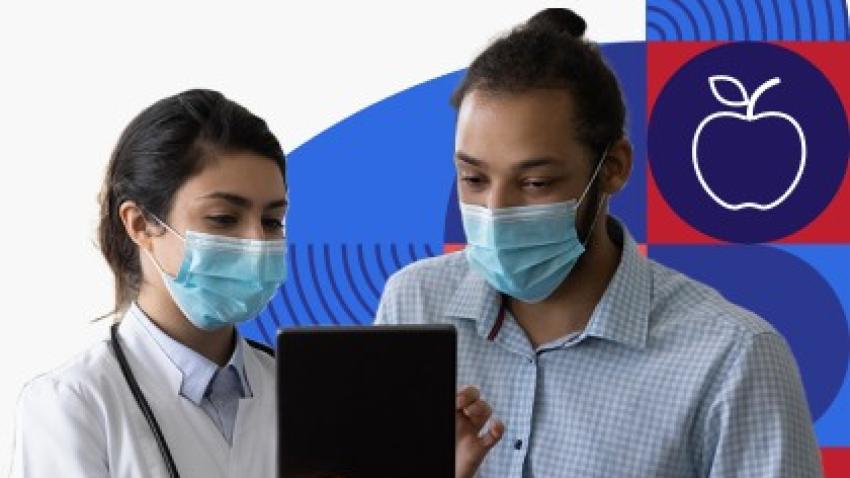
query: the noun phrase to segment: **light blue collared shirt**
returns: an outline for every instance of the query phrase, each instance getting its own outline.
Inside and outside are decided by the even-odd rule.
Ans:
[[[549,478],[570,477],[717,477],[802,478],[822,476],[819,453],[797,366],[785,340],[763,319],[726,301],[717,291],[642,256],[627,231],[612,219],[611,236],[624,247],[617,270],[584,330],[534,348],[509,311],[499,327],[500,294],[469,266],[462,252],[417,262],[394,275],[387,283],[377,317],[376,324],[438,323],[455,325],[458,332],[458,385],[477,385],[507,429],[502,440],[490,451],[479,470],[479,477]]]
[[[201,408],[215,424],[227,441],[231,444],[239,399],[253,397],[245,372],[243,358],[243,341],[236,330],[234,339],[235,345],[234,350],[227,364],[221,367],[190,348],[167,335],[147,317],[147,315],[134,302],[129,310],[132,316],[141,323],[163,352],[180,372],[182,376],[179,394]]]

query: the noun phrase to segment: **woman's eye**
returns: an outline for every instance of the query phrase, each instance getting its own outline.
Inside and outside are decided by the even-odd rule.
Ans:
[[[268,230],[277,231],[283,229],[283,224],[282,220],[278,219],[266,218],[268,219],[263,219],[263,226]]]
[[[227,226],[232,225],[238,222],[238,220],[235,216],[229,215],[216,215],[212,216],[207,216],[206,219],[218,226]]]

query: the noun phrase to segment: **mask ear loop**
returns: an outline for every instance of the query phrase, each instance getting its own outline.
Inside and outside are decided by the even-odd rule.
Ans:
[[[178,233],[170,226],[165,222],[160,219],[160,218],[153,214],[148,212],[148,214],[154,218],[161,225],[169,231],[176,235],[178,237],[179,237],[185,244],[186,240],[182,235]]]
[[[577,209],[584,199],[588,193],[591,187],[599,173],[604,162],[608,155],[609,147],[606,147],[587,185],[576,203],[575,208]]]
[[[604,205],[604,200],[607,195],[606,193],[602,193],[598,206],[589,230],[584,242],[583,241],[582,246],[586,248],[587,244],[592,236],[593,231],[600,211],[603,203]]]
[[[577,210],[579,206],[589,191],[599,173],[604,162],[608,155],[609,147],[606,147],[601,158],[596,167],[588,184],[576,203],[575,209]],[[582,242],[582,246],[586,247],[591,238],[600,211],[605,198],[607,194],[603,193],[600,197],[598,205],[589,229],[584,241]]]
[[[152,217],[162,226],[182,240],[185,244],[186,240],[183,236],[178,233],[171,227],[167,223],[163,221],[157,216],[143,209],[144,212]],[[169,276],[171,275],[167,273],[156,258],[145,248],[143,247],[141,248],[161,274]]]

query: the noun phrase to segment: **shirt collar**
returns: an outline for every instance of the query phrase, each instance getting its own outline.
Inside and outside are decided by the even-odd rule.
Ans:
[[[650,265],[645,257],[639,252],[636,242],[623,225],[613,218],[609,218],[608,229],[616,242],[622,242],[622,252],[618,267],[604,294],[592,313],[589,323],[582,335],[606,339],[639,348],[645,348],[648,331],[652,287]]]
[[[641,255],[633,238],[624,226],[616,219],[609,217],[608,226],[609,232],[616,241],[622,243],[622,251],[617,270],[592,314],[588,324],[580,336],[591,336],[641,348],[646,345],[650,309],[651,283],[650,269],[646,258]],[[499,292],[491,287],[481,275],[469,268],[462,282],[448,302],[445,312],[448,317],[474,319],[479,335],[486,338],[497,321],[502,300]]]
[[[465,275],[459,284],[454,293],[447,303],[444,315],[454,318],[472,319],[476,321],[477,334],[486,339],[498,318],[502,302],[501,294],[489,284],[483,276],[474,271],[471,267],[467,267]]]
[[[211,382],[220,370],[231,368],[237,373],[241,387],[241,394],[243,398],[251,396],[251,390],[248,383],[244,365],[244,340],[235,329],[235,346],[233,352],[227,364],[220,368],[216,364],[197,352],[170,337],[154,324],[142,309],[134,302],[129,309],[130,314],[139,322],[180,373],[182,377],[179,391],[180,395],[190,400],[196,405],[200,405]]]

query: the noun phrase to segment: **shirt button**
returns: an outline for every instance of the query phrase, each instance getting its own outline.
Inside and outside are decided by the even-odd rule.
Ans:
[[[521,450],[523,445],[523,441],[521,439],[517,439],[514,443],[514,449],[517,450]]]

